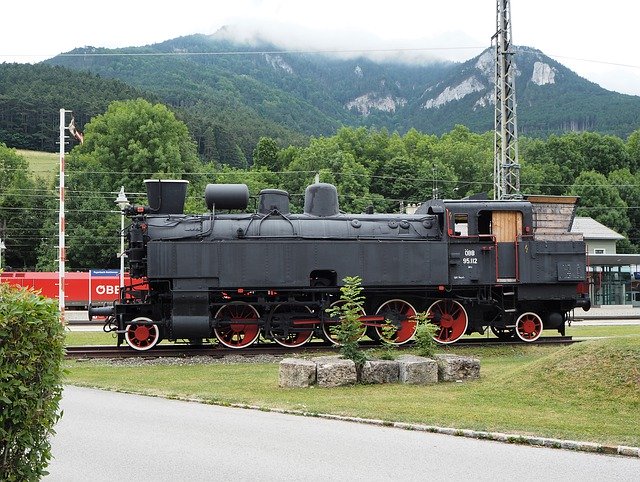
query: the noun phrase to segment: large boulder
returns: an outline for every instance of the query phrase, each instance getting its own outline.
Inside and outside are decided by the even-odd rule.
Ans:
[[[479,378],[480,374],[480,362],[477,358],[454,355],[446,354],[435,355],[438,365],[438,377],[439,381],[459,381]]]
[[[325,357],[316,357],[311,360],[316,363],[317,384],[321,387],[333,387],[356,384],[357,380],[356,366],[353,360],[341,358],[340,356],[327,356]]]
[[[280,362],[279,369],[279,386],[285,388],[305,388],[316,383],[316,363],[308,360],[295,358],[285,358]]]
[[[399,379],[399,366],[397,361],[389,360],[369,360],[364,363],[360,376],[360,382],[368,384],[393,383],[397,383]]]
[[[436,360],[428,358],[412,355],[403,355],[397,358],[399,365],[399,379],[400,383],[413,384],[429,384],[438,382],[438,364]]]

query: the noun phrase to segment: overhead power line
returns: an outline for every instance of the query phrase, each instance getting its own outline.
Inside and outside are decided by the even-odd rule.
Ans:
[[[178,57],[199,56],[223,56],[278,55],[315,54],[396,53],[425,52],[473,50],[484,50],[490,46],[471,46],[427,47],[391,48],[384,49],[378,48],[343,49],[282,49],[251,51],[229,51],[207,52],[202,51],[188,52],[85,52],[50,54],[46,53],[34,54],[0,53],[0,58],[39,58],[48,56],[73,58],[74,57]],[[640,69],[640,65],[614,62],[598,59],[592,59],[545,52],[548,57],[629,68]],[[537,52],[540,50],[524,47],[520,48],[526,52]]]
[[[315,54],[322,54],[377,53],[417,52],[440,51],[473,50],[485,49],[489,46],[451,46],[449,47],[420,47],[398,48],[369,48],[347,49],[285,49],[242,51],[243,50],[206,52],[206,51],[187,52],[183,51],[167,52],[116,52],[112,51],[104,52],[73,52],[57,54],[56,57],[113,57],[117,56],[132,57],[176,57],[199,56],[230,56],[239,55],[243,56],[256,55]],[[20,54],[0,53],[0,57],[41,57],[49,54]]]

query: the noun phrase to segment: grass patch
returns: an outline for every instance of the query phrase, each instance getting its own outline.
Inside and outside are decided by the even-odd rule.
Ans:
[[[578,338],[599,337],[626,336],[640,336],[640,324],[630,325],[580,325],[579,322],[566,327],[566,336],[570,336]],[[473,338],[486,338],[493,339],[498,338],[489,330],[484,334],[475,333],[470,336]],[[545,330],[542,334],[543,337],[548,337],[561,336],[556,330]],[[464,336],[461,341],[468,337]]]
[[[102,362],[68,362],[67,382],[74,384],[172,397],[194,397],[210,403],[240,403],[269,408],[278,408],[444,426],[452,426],[457,428],[507,432],[615,444],[640,445],[640,396],[640,343],[633,338],[595,340],[565,347],[528,346],[485,348],[448,348],[446,352],[479,356],[482,364],[480,380],[462,383],[450,383],[427,386],[388,385],[343,387],[334,389],[281,389],[277,386],[278,364],[217,364],[186,366],[169,365],[115,366]]]
[[[52,153],[36,151],[16,149],[17,153],[23,156],[28,161],[31,172],[38,176],[48,180],[50,180],[54,178],[59,169],[59,153]]]
[[[102,345],[116,346],[117,341],[115,333],[107,333],[103,331],[66,331],[66,346],[79,346]]]
[[[578,323],[574,323],[566,328],[566,335],[576,338],[597,337],[635,336],[640,337],[640,324],[632,325],[599,325],[595,326],[589,325],[579,325]]]

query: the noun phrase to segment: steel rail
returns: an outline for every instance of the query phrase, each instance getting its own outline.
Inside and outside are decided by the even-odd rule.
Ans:
[[[313,342],[296,348],[291,348],[269,343],[258,344],[242,349],[231,349],[215,344],[190,345],[184,344],[158,345],[148,351],[137,351],[125,346],[117,347],[109,345],[91,346],[67,346],[66,351],[66,357],[70,359],[87,358],[128,358],[132,357],[149,358],[176,357],[208,356],[218,358],[234,355],[249,357],[264,355],[284,356],[293,355],[316,354],[322,352],[338,352],[338,348],[326,342]],[[536,342],[528,343],[517,340],[500,340],[496,338],[471,338],[446,346],[451,347],[517,346],[546,345],[560,345],[576,343],[580,341],[567,336],[558,336],[554,337],[541,337]],[[382,346],[373,342],[365,342],[360,345],[368,349]],[[401,350],[415,347],[411,342],[396,348]]]

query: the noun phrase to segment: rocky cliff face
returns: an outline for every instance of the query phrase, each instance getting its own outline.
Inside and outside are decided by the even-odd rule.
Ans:
[[[431,95],[421,106],[425,109],[439,108],[451,102],[458,101],[470,95],[475,94],[473,107],[474,110],[484,108],[494,104],[493,94],[495,78],[495,57],[492,49],[488,49],[471,65],[464,67],[463,63],[463,72],[466,76],[462,81],[458,81],[453,85],[444,84],[435,89],[429,89],[424,96]],[[516,76],[516,90],[520,84],[525,85],[529,82],[539,86],[554,84],[557,69],[545,61],[542,52],[534,51],[526,56],[519,56],[518,60],[514,60]],[[519,48],[521,54],[528,52]]]
[[[275,69],[277,70],[279,69],[283,71],[288,74],[293,74],[294,72],[292,67],[285,61],[281,55],[264,54],[265,61]]]
[[[367,87],[355,90],[355,94],[342,104],[343,108],[366,119],[375,113],[391,117],[400,125],[406,118],[410,124],[419,128],[438,130],[440,126],[454,118],[465,118],[464,124],[487,130],[492,129],[493,119],[496,63],[494,49],[487,49],[480,55],[466,62],[449,67],[443,75],[422,84],[415,80],[370,79],[370,72],[355,64],[352,77]],[[598,128],[597,114],[584,115],[590,108],[587,99],[597,95],[605,103],[602,96],[606,91],[583,79],[537,50],[525,47],[516,47],[514,51],[514,68],[520,130],[529,134],[572,131],[593,130]],[[577,100],[584,95],[585,102]]]
[[[555,74],[556,70],[548,64],[538,61],[534,63],[533,75],[532,73],[531,81],[537,85],[555,84]]]
[[[357,113],[364,117],[368,116],[374,111],[395,113],[418,102],[420,110],[437,110],[464,100],[469,101],[472,110],[477,111],[489,108],[494,104],[495,58],[494,49],[488,49],[479,56],[460,65],[458,69],[453,69],[448,77],[426,87],[418,97],[416,97],[416,84],[405,85],[397,81],[393,82],[395,93],[391,93],[383,79],[376,89],[360,93],[343,104],[346,109]],[[522,48],[517,48],[515,61],[516,87],[522,89],[530,83],[540,86],[555,84],[558,69],[550,64],[540,51]],[[366,75],[360,65],[356,65],[352,72],[357,79],[364,79]]]
[[[370,92],[346,103],[345,106],[348,110],[354,110],[358,112],[363,116],[368,116],[372,110],[376,110],[384,112],[395,112],[398,108],[406,105],[407,101],[405,98],[395,97],[388,95],[382,97],[378,94],[374,92]]]
[[[468,95],[485,90],[488,87],[474,76],[471,76],[455,86],[447,86],[437,97],[428,99],[422,106],[424,109],[440,108],[448,103],[462,99]]]

